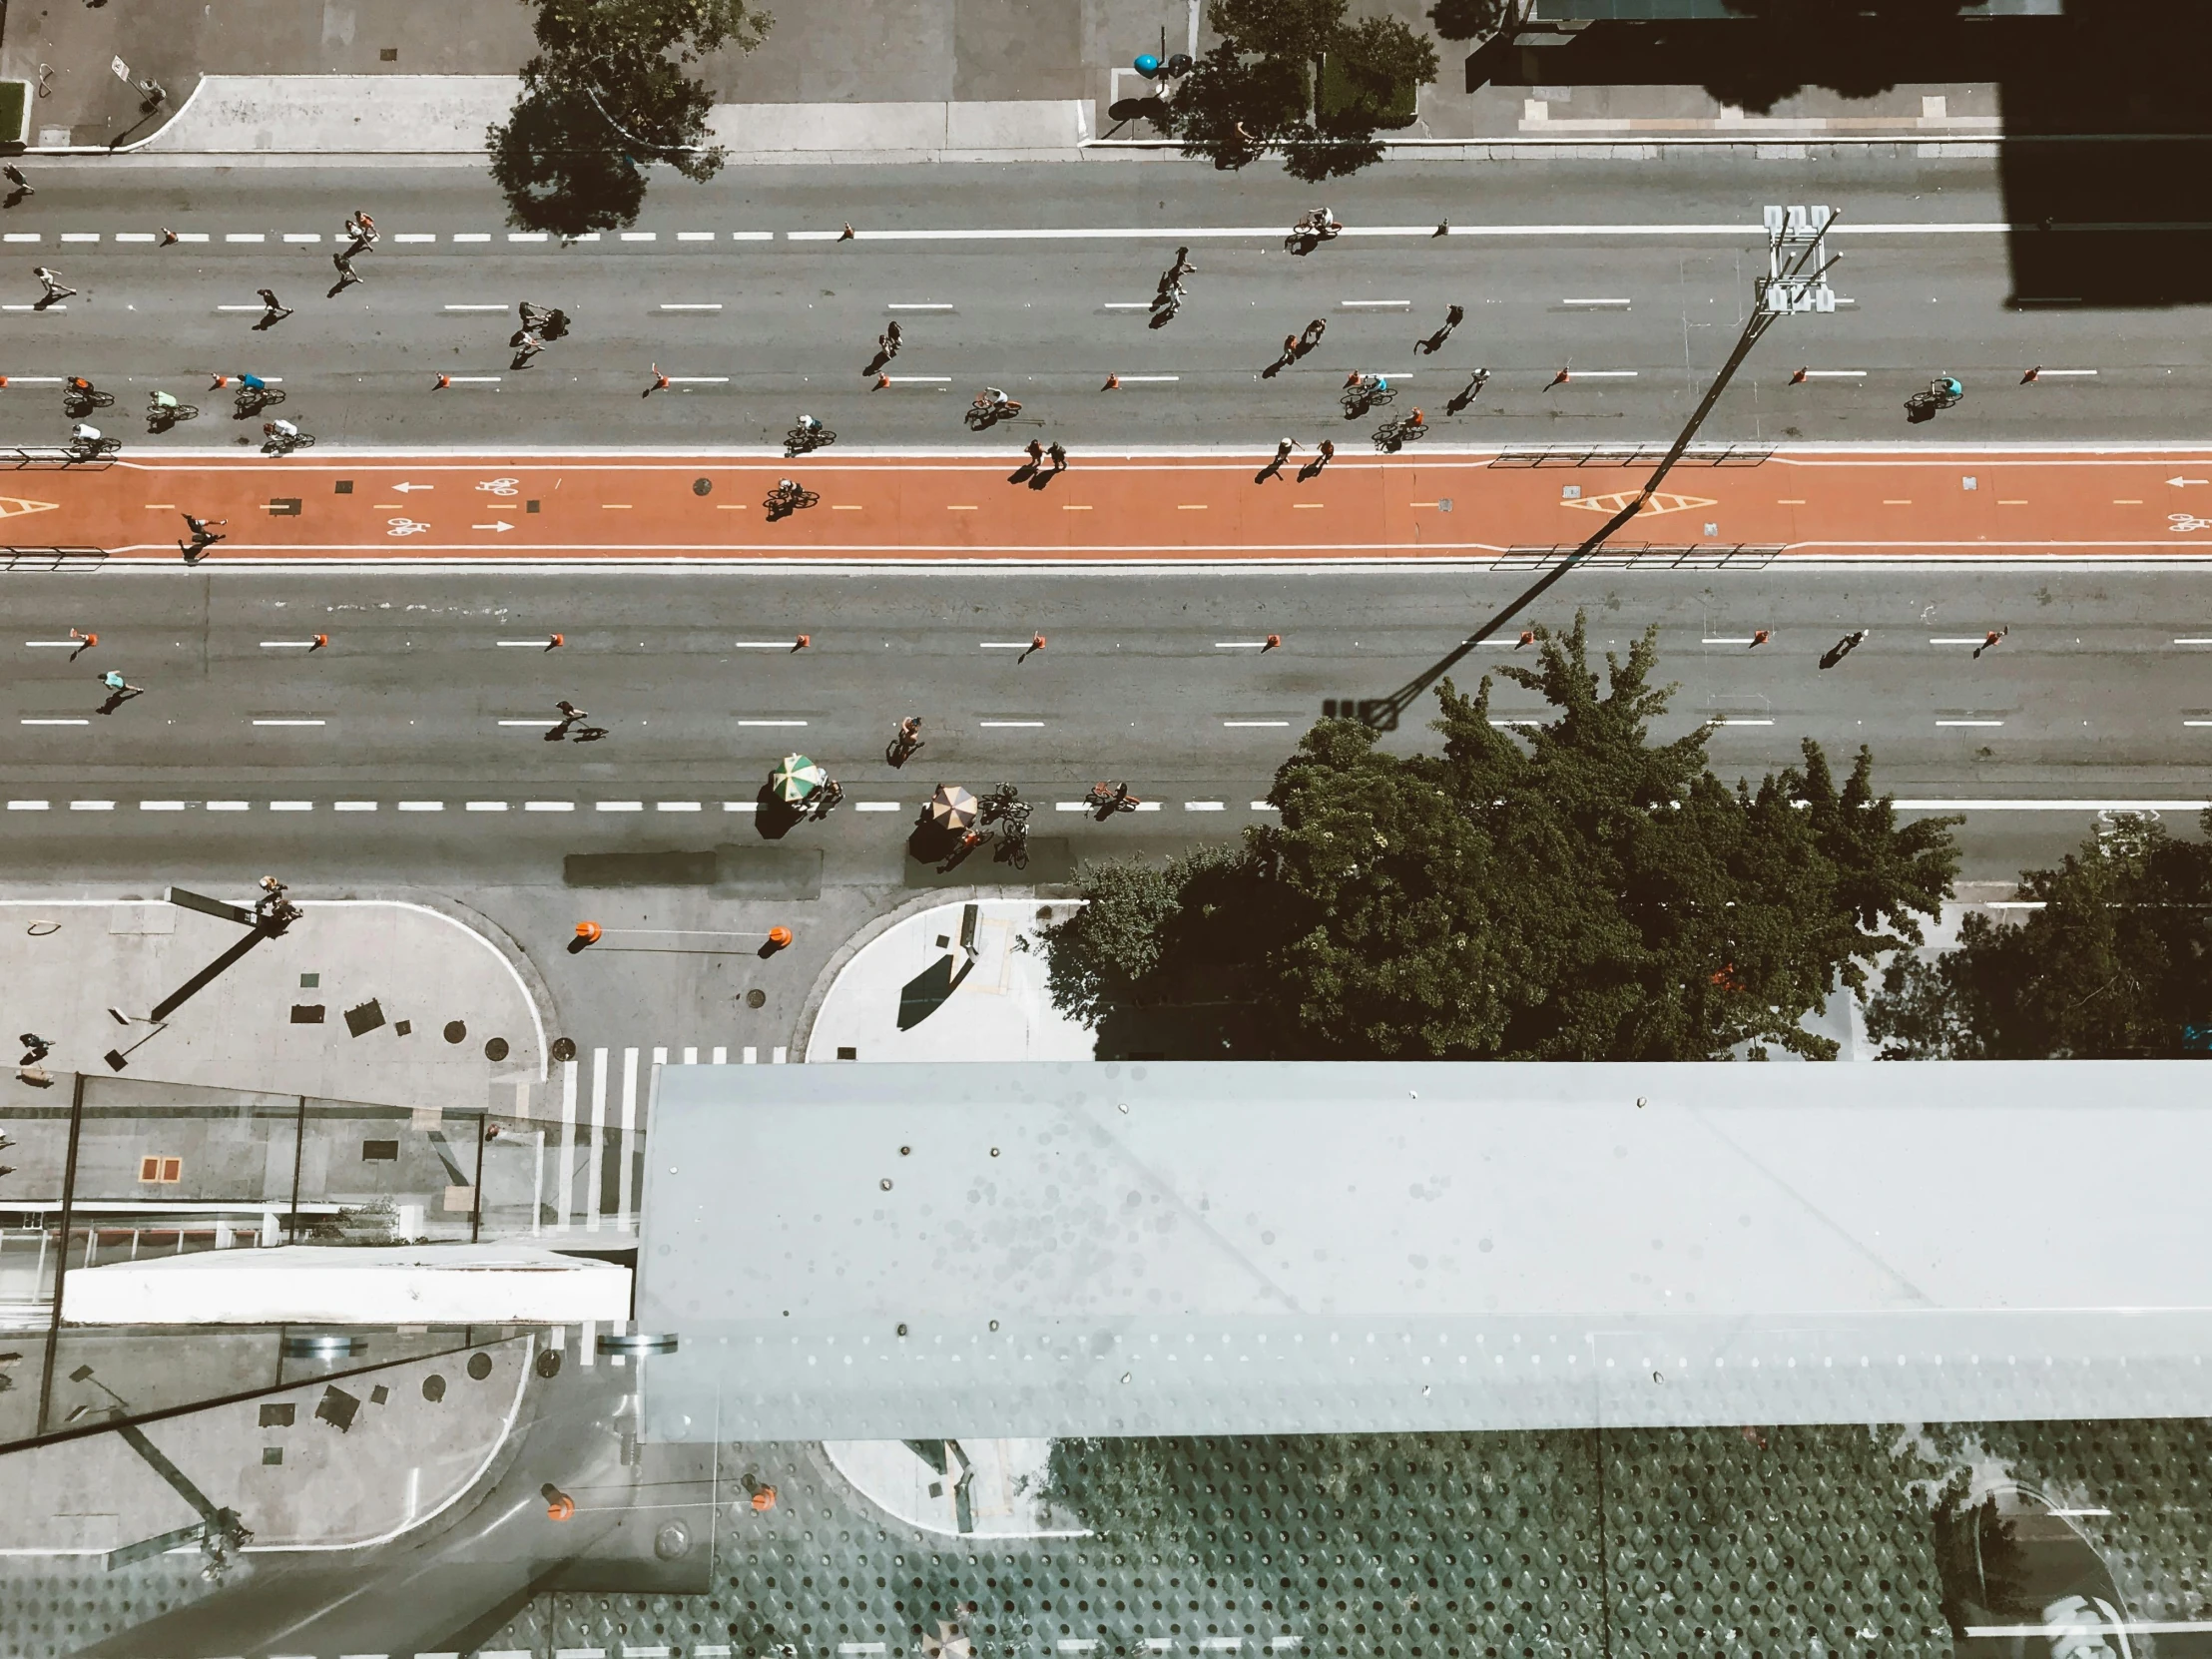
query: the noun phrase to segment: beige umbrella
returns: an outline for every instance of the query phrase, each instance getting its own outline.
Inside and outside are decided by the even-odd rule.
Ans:
[[[939,785],[931,796],[926,812],[929,824],[950,831],[965,831],[975,824],[978,816],[978,805],[974,795],[963,787]]]

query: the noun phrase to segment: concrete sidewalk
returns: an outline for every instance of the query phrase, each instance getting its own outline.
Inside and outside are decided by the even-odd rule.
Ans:
[[[1067,906],[1022,899],[936,905],[898,920],[866,941],[837,969],[811,1026],[805,1056],[808,1061],[1069,1060],[1093,1058],[1094,1035],[1053,1008],[1045,981],[1045,961],[1037,945],[1037,928]]]
[[[495,940],[454,917],[421,905],[369,900],[309,900],[286,933],[258,938],[248,928],[154,898],[113,900],[0,897],[0,982],[9,985],[7,1036],[33,1031],[54,1045],[43,1064],[51,1073],[125,1071],[133,1078],[428,1108],[483,1109],[493,1083],[540,1079],[546,1072],[544,1014],[522,972]],[[215,896],[249,903],[243,886]]]

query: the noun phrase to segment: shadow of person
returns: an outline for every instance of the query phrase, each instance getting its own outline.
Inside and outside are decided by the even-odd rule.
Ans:
[[[861,372],[862,378],[873,378],[883,370],[891,359],[890,355],[879,348]]]
[[[1326,465],[1326,457],[1317,456],[1301,467],[1296,479],[1301,482],[1307,481],[1319,475]]]
[[[913,1029],[943,1005],[974,968],[976,957],[969,953],[955,966],[955,956],[948,952],[901,986],[896,1027],[902,1031]]]
[[[609,735],[609,729],[595,726],[578,727],[571,735],[574,742],[587,743],[601,741]]]
[[[104,716],[113,714],[124,704],[142,694],[142,688],[129,687],[120,690],[112,691],[95,712]]]
[[[1046,467],[1032,469],[1032,474],[1027,481],[1029,489],[1033,491],[1042,491],[1048,487],[1054,477],[1058,475],[1059,468]]]
[[[1937,411],[1936,405],[1933,399],[1918,398],[1905,404],[1909,423],[1914,424],[1926,423],[1934,418]]]
[[[1017,484],[1030,481],[1039,470],[1039,464],[1035,461],[1027,461],[1015,469],[1007,478],[1008,484]]]
[[[18,187],[10,190],[4,198],[0,198],[0,209],[12,209],[18,206],[27,198],[30,193],[27,189]]]
[[[1287,457],[1279,455],[1270,460],[1255,476],[1254,483],[1259,484],[1281,476]]]
[[[41,312],[64,300],[68,295],[59,293],[46,296],[33,304],[32,309]]]

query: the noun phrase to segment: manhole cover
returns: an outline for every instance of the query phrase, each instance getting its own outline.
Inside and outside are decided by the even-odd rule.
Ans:
[[[562,1355],[558,1350],[548,1349],[539,1354],[535,1362],[535,1369],[538,1377],[549,1380],[557,1376],[562,1366]]]
[[[748,1007],[755,1009],[763,1008],[767,1000],[766,991],[760,988],[755,988],[748,991],[745,998]]]
[[[551,1057],[554,1061],[564,1063],[572,1061],[576,1058],[578,1051],[577,1044],[571,1039],[562,1036],[553,1042],[550,1049]]]
[[[423,1379],[421,1385],[421,1393],[425,1400],[435,1403],[443,1399],[446,1389],[446,1382],[442,1375],[432,1374]]]
[[[467,1364],[467,1371],[470,1378],[479,1382],[488,1378],[493,1368],[493,1363],[489,1355],[482,1353],[477,1353],[470,1358]]]
[[[457,1019],[446,1023],[443,1029],[443,1036],[448,1043],[457,1045],[465,1040],[467,1033],[466,1023]]]
[[[503,1061],[510,1052],[509,1045],[506,1039],[495,1036],[484,1043],[484,1052],[487,1059],[493,1062]]]
[[[710,494],[713,487],[712,480],[706,477],[700,477],[694,480],[693,489],[696,496],[704,497]]]

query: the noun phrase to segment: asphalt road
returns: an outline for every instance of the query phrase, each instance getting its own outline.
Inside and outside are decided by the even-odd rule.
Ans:
[[[164,869],[281,865],[297,882],[558,882],[567,853],[727,847],[776,863],[749,808],[776,758],[797,749],[821,758],[846,787],[847,806],[779,844],[823,853],[826,882],[900,882],[904,829],[935,782],[1014,783],[1044,806],[1036,828],[1080,855],[1233,833],[1252,822],[1276,766],[1317,716],[1395,692],[1526,587],[1527,574],[1399,569],[1336,573],[830,572],[308,574],[146,572],[128,578],[16,577],[0,675],[0,837],[19,876],[142,874],[157,851]],[[1680,686],[1660,737],[1711,717],[1715,766],[1750,776],[1793,761],[1808,736],[1839,760],[1871,745],[1884,788],[1909,801],[2172,802],[2203,796],[2212,718],[2205,663],[2212,611],[2196,572],[1889,570],[1581,571],[1556,586],[1526,619],[1562,625],[1584,607],[1600,647],[1621,650],[1648,623],[1660,626],[1663,676]],[[1970,810],[1968,874],[1992,879],[2077,842],[2095,819],[2084,805],[2036,811]],[[1101,825],[1055,807],[1100,777],[1125,778],[1160,810]],[[896,716],[921,714],[930,746],[901,773],[881,758]],[[583,707],[605,738],[548,740],[559,698]],[[1511,653],[1520,617],[1457,672],[1462,686]],[[104,715],[97,675],[113,668],[143,690]],[[1856,627],[1872,637],[1835,671],[1818,670],[1820,653]],[[1497,719],[1535,716],[1534,695],[1500,686]],[[1406,749],[1424,742],[1425,702],[1386,741]],[[65,643],[73,627],[100,635],[75,661]],[[1993,628],[2010,632],[1977,660],[1971,646]],[[650,861],[615,884],[651,884]]]
[[[1177,162],[1053,167],[733,170],[707,186],[658,181],[636,238],[575,245],[510,241],[498,196],[474,168],[388,171],[45,165],[38,193],[0,217],[0,295],[8,304],[0,442],[58,442],[67,432],[53,375],[85,374],[119,395],[104,427],[140,446],[203,448],[259,434],[206,389],[215,371],[282,378],[288,415],[329,444],[722,446],[773,444],[802,408],[825,418],[846,446],[1004,449],[1040,431],[1078,447],[1343,435],[1333,396],[1349,371],[1393,373],[1433,417],[1476,365],[1494,370],[1487,390],[1442,432],[1468,442],[1604,443],[1671,436],[1731,347],[1765,258],[1758,213],[1769,201],[1826,202],[1839,208],[1838,313],[1790,318],[1769,338],[1707,423],[1712,439],[2176,439],[2212,384],[2191,312],[2014,305],[1996,161],[1858,158],[1788,166],[1672,153],[1663,162],[1569,161],[1483,169],[1401,163],[1319,192],[1279,176],[1229,177]],[[517,370],[505,344],[524,296],[571,312],[572,334]],[[383,244],[358,262],[364,282],[327,299],[340,221],[357,205],[376,213]],[[1305,259],[1284,251],[1283,229],[1321,194],[1351,230]],[[982,438],[963,431],[959,411],[985,382],[1025,401],[1024,421]],[[1198,267],[1180,316],[1148,326],[1155,276],[1186,242]],[[1907,426],[1902,399],[1940,371],[1963,377],[1968,399],[1929,425]],[[203,416],[149,439],[137,417],[155,387],[203,404]],[[1331,325],[1320,348],[1277,378],[1261,377],[1285,336],[1318,317]],[[907,341],[883,390],[863,372],[894,315]],[[40,263],[82,291],[59,307],[31,312]],[[1456,301],[1467,319],[1434,357],[1412,350]],[[295,314],[258,333],[261,286],[273,287]],[[2115,240],[2111,230],[2067,225],[2042,235]],[[648,397],[655,366],[684,382]],[[208,240],[159,247],[163,228]]]

